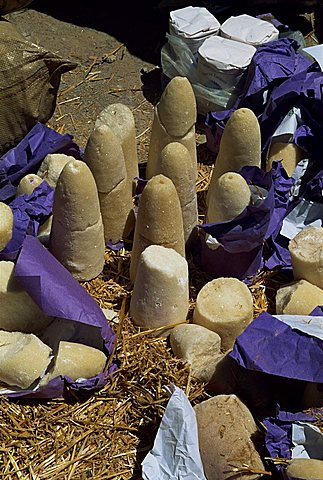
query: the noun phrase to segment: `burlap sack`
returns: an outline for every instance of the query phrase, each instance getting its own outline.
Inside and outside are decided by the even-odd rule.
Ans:
[[[0,15],[3,15],[20,9],[25,7],[30,4],[33,0],[0,0]]]
[[[1,19],[0,24],[0,156],[19,142],[25,135],[38,121],[44,123],[48,121],[55,109],[57,93],[62,73],[67,72],[77,66],[24,39],[11,23]]]

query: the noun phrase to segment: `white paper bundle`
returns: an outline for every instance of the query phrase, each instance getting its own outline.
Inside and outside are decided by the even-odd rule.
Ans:
[[[255,46],[259,46],[265,43],[278,39],[279,31],[270,23],[245,14],[237,16],[232,16],[222,24],[220,31],[222,37]]]

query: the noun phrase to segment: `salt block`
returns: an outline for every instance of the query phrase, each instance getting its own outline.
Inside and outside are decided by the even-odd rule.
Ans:
[[[37,173],[37,175],[47,182],[51,187],[55,188],[57,184],[60,175],[62,171],[65,166],[69,161],[74,160],[74,157],[70,156],[60,153],[55,153],[53,154],[48,154],[43,160]]]
[[[252,473],[245,470],[245,464],[252,470],[258,470],[263,471],[264,467],[252,440],[257,433],[257,427],[250,412],[244,404],[234,395],[218,395],[195,406],[194,409],[196,414],[198,430],[199,446],[200,452],[205,474],[208,480],[221,480],[227,479],[230,472],[237,479],[254,479],[259,478],[262,474]]]
[[[138,162],[136,138],[136,133],[134,117],[132,112],[129,107],[120,103],[111,104],[102,111],[97,118],[95,124],[95,128],[104,125],[108,126],[110,128],[120,141],[123,152],[127,174],[127,180],[131,185],[135,177],[138,177],[139,173],[138,168]]]
[[[314,408],[322,408],[323,406],[323,384],[319,383],[309,382],[305,388],[302,399],[302,409],[307,410],[305,409]]]
[[[128,236],[133,227],[134,222],[132,196],[132,185],[128,181],[125,159],[120,140],[110,127],[106,125],[102,125],[95,128],[90,136],[85,149],[84,159],[92,172],[95,179],[98,191],[103,224],[105,241],[112,241],[112,243],[116,243]]]
[[[253,320],[253,301],[252,296],[247,286],[242,282],[235,278],[217,278],[207,283],[200,291],[197,297],[195,310],[193,316],[193,322],[217,333],[221,337],[222,347],[225,350],[232,348],[236,338],[247,326]]]
[[[106,355],[101,351],[95,348],[83,344],[64,341],[60,341],[59,344],[58,351],[53,369],[46,375],[42,384],[45,384],[52,379],[58,376],[67,376],[74,381],[80,378],[90,378],[99,374],[104,369],[107,359]]]
[[[77,280],[82,281],[90,280],[98,275],[103,270],[105,246],[103,227],[96,184],[90,169],[83,161],[73,160],[66,164],[59,178],[54,196],[53,217],[49,247],[51,252],[70,272]]]
[[[311,284],[305,280],[301,280],[294,283],[283,287],[278,290],[276,296],[276,313],[279,314],[302,315],[308,315],[318,306],[323,304],[323,289]]]
[[[186,243],[189,239],[192,232],[197,223],[198,219],[197,199],[196,190],[197,165],[185,146],[178,142],[171,142],[163,148],[161,155],[159,172],[172,180],[176,189],[179,199],[182,211],[183,219],[184,237]]]
[[[291,257],[294,277],[296,280],[303,279],[320,288],[323,289],[323,227],[307,227],[300,232],[289,242],[289,250]]]
[[[187,316],[189,305],[188,267],[186,259],[174,250],[157,245],[151,245],[142,252],[138,265],[138,269],[130,304],[130,314],[135,324],[145,329],[152,329],[169,325],[176,323],[185,322]],[[169,331],[161,331],[160,334],[164,335]]]
[[[20,287],[14,276],[14,263],[9,261],[0,261],[0,329],[8,331],[18,331],[26,333],[33,333],[37,334],[44,330],[49,325],[51,318],[44,315],[43,313],[27,292]]]
[[[307,480],[323,480],[323,462],[322,460],[306,458],[294,458],[287,467],[286,471],[288,478],[293,479],[297,478]]]
[[[39,228],[38,232],[37,237],[42,244],[46,246],[49,244],[51,230],[52,226],[53,216],[51,215]]]
[[[191,365],[191,370],[192,376],[204,382],[209,380],[207,373],[212,365],[214,365],[216,357],[220,354],[221,344],[221,339],[219,335],[199,325],[192,324],[178,325],[173,329],[170,335],[170,342],[173,352],[176,356],[185,360]]]
[[[0,381],[12,386],[18,387],[25,389],[31,386],[40,376],[44,374],[50,362],[51,349],[36,336],[32,334],[27,334],[19,332],[12,332],[0,331]]]
[[[233,172],[228,172],[220,176],[218,180],[211,185],[209,191],[209,197],[207,215],[207,222],[223,222],[232,220],[241,214],[250,203],[251,193],[248,185],[244,178],[240,174]]]
[[[279,142],[271,144],[271,145],[267,155],[266,168],[267,172],[271,170],[273,162],[276,161],[282,161],[282,164],[287,173],[289,177],[291,177],[297,165],[306,155],[304,151],[294,143],[284,143]]]
[[[170,179],[162,175],[158,175],[149,180],[142,194],[139,205],[134,237],[130,269],[130,278],[133,283],[136,275],[138,261],[143,250],[150,245],[160,245],[168,248],[172,248],[184,257],[185,255],[185,249],[183,225],[183,221],[179,198],[174,185]]]
[[[16,196],[24,194],[30,195],[34,190],[37,187],[44,181],[41,177],[35,174],[28,174],[21,179],[17,188],[16,195]]]
[[[11,240],[13,231],[13,223],[14,219],[12,209],[6,204],[0,201],[0,252],[6,247],[7,243]]]
[[[191,85],[187,78],[183,77],[174,77],[166,87],[159,102],[155,108],[146,173],[146,178],[150,179],[158,173],[158,163],[162,149],[170,142],[181,142],[188,150],[195,164],[197,156],[196,152],[195,125],[197,113],[195,96]]]
[[[254,113],[249,108],[241,108],[233,112],[225,127],[221,140],[218,154],[212,174],[210,186],[208,191],[207,202],[209,202],[210,193],[213,189],[215,184],[221,175],[228,172],[238,172],[243,166],[254,166],[261,167],[261,139],[259,123]]]

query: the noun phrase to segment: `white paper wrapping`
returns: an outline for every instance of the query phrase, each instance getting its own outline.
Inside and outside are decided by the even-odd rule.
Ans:
[[[320,430],[316,427],[308,423],[304,422],[296,422],[292,424],[292,441],[293,445],[292,452],[292,458],[302,458],[323,460],[323,435]]]
[[[303,332],[310,336],[316,337],[323,340],[323,316],[316,316],[294,315],[274,315],[277,319],[283,322],[288,325],[292,328]],[[322,302],[323,304],[323,297]]]
[[[198,446],[198,436],[195,412],[183,391],[175,386],[168,388],[172,395],[168,403],[164,414],[152,449],[145,458],[142,464],[142,474],[143,480],[206,480],[204,473]]]
[[[280,234],[289,239],[293,239],[297,234],[305,228],[312,226],[313,227],[323,227],[323,205],[319,203],[309,201],[302,199],[298,205],[284,218],[282,228]]]
[[[317,45],[316,45],[304,48],[303,51],[307,53],[313,57],[318,63],[319,64],[322,71],[323,71],[323,45],[321,44]]]
[[[220,31],[220,36],[227,38],[252,45],[257,46],[261,45],[270,41],[277,40],[280,32],[270,23],[245,14],[237,16],[232,16],[222,24]]]

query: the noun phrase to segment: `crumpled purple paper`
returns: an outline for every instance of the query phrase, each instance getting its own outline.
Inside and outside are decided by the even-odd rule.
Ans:
[[[237,338],[230,356],[236,360],[238,364],[244,368],[291,379],[322,383],[323,381],[323,341],[316,337],[310,336],[298,330],[293,329],[283,322],[277,319],[266,312],[262,312],[256,319],[252,321],[244,331]],[[315,310],[311,315],[316,315],[319,310]]]
[[[11,202],[10,205],[14,216],[13,233],[12,239],[8,243],[4,249],[0,253],[0,260],[9,260],[13,261],[17,258],[19,251],[27,234],[37,236],[39,227],[43,223],[45,222],[52,212],[54,193],[54,189],[51,187],[44,181],[29,195],[26,194],[20,195]]]
[[[102,338],[102,348],[108,356],[112,354],[115,341],[115,335],[103,313],[93,298],[87,292],[57,260],[42,245],[37,238],[27,235],[24,241],[15,269],[14,275],[19,283],[28,293],[46,315],[76,322],[98,329]],[[81,392],[102,388],[105,384],[109,375],[116,370],[116,364],[112,363],[107,372],[103,372],[94,378],[76,382],[67,377],[59,377],[50,381],[48,385],[35,391],[24,390],[7,395],[11,397],[50,398],[65,396],[68,391]]]
[[[248,206],[238,217],[231,221],[198,225],[200,232],[198,241],[194,248],[193,254],[196,262],[205,271],[213,277],[235,277],[240,279],[244,279],[250,276],[254,276],[262,265],[262,256],[263,248],[274,207],[274,185],[271,174],[267,173],[256,167],[243,167],[239,172],[245,179],[249,185],[255,185],[265,189],[268,193],[266,198],[260,206]],[[221,244],[216,250],[208,248],[206,241],[208,233]]]
[[[0,201],[6,201],[15,195],[16,191],[16,185],[22,177],[29,173],[34,173],[40,163],[47,154],[56,153],[64,153],[72,156],[77,159],[81,159],[81,155],[79,147],[72,141],[72,136],[68,135],[62,135],[50,128],[38,122],[17,146],[10,150],[0,158]]]

